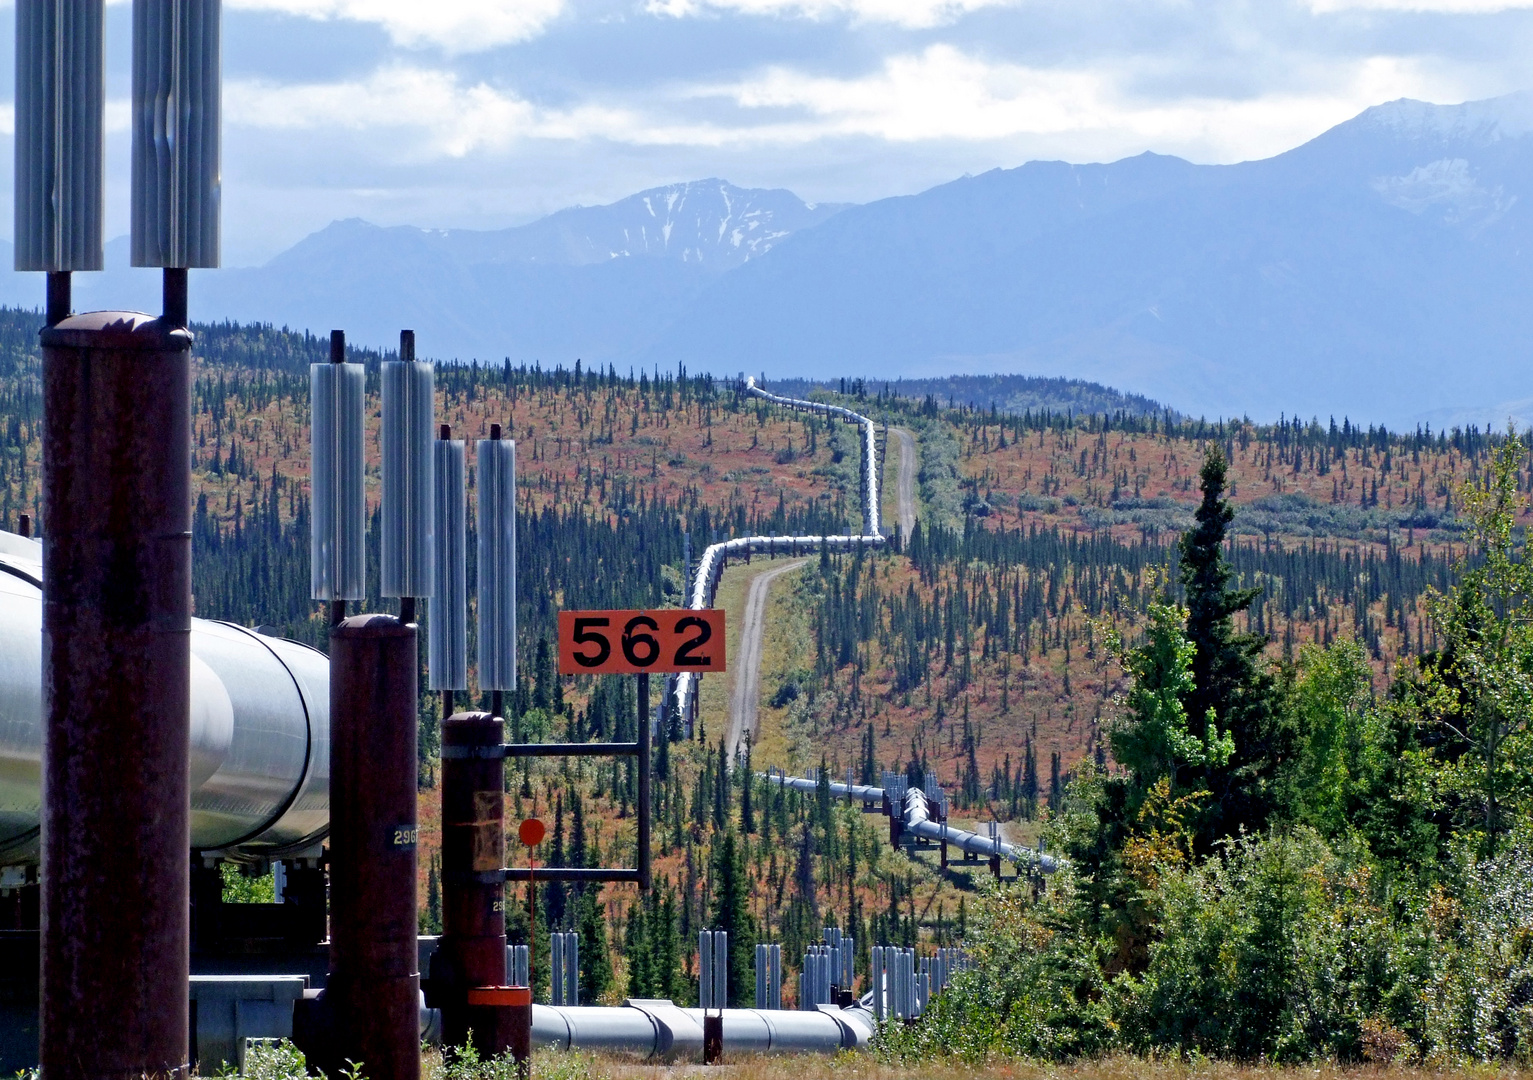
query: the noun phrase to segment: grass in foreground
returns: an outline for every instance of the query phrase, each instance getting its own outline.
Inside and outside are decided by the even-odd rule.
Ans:
[[[1375,1064],[1344,1065],[1333,1062],[1284,1067],[1261,1064],[1241,1064],[1205,1059],[1152,1059],[1123,1055],[1066,1064],[1052,1064],[1005,1058],[975,1066],[955,1061],[900,1065],[885,1063],[872,1054],[846,1052],[830,1057],[819,1055],[779,1056],[729,1055],[721,1066],[705,1066],[693,1061],[659,1063],[640,1060],[631,1055],[540,1051],[534,1054],[533,1080],[654,1080],[682,1076],[710,1077],[719,1080],[978,1080],[992,1077],[1007,1080],[1392,1080],[1438,1080],[1461,1077],[1470,1080],[1533,1080],[1533,1071],[1510,1064],[1478,1065],[1441,1069]],[[422,1080],[510,1080],[517,1074],[510,1059],[483,1062],[470,1055],[459,1059],[430,1048],[422,1057]],[[247,1063],[246,1076],[259,1080],[293,1080],[304,1075],[300,1058],[287,1043],[257,1051]],[[356,1076],[366,1078],[365,1067]]]

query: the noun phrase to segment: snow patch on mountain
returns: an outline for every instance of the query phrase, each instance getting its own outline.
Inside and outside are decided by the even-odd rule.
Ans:
[[[1503,139],[1519,138],[1533,132],[1533,92],[1523,91],[1491,99],[1452,105],[1441,105],[1403,98],[1366,109],[1356,120],[1359,127],[1377,130],[1398,139],[1430,139],[1476,146],[1485,146]]]
[[[1372,187],[1391,205],[1420,216],[1429,210],[1440,211],[1444,222],[1482,228],[1498,219],[1516,203],[1516,197],[1507,195],[1502,184],[1487,189],[1472,175],[1470,163],[1462,158],[1444,158],[1414,168],[1407,175],[1375,178]]]

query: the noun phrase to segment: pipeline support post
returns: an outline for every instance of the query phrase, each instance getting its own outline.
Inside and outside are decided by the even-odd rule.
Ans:
[[[47,515],[43,598],[44,796],[41,820],[42,886],[41,1065],[50,1080],[185,1075],[188,1069],[190,616],[190,333],[145,315],[107,311],[66,318],[43,330],[43,502]]]
[[[638,748],[637,779],[639,810],[636,823],[637,843],[637,866],[640,889],[647,894],[651,889],[650,835],[652,806],[651,797],[651,745],[653,737],[650,731],[649,719],[649,672],[641,672],[637,677],[637,702],[638,716],[637,739]]]
[[[485,1023],[484,1006],[469,1006],[469,997],[476,990],[507,985],[504,881],[500,870],[505,866],[504,757],[500,752],[504,736],[503,719],[480,711],[454,714],[443,723],[441,768],[443,933],[431,961],[431,976],[426,985],[428,1007],[441,1008],[444,1045],[465,1046],[471,1037],[482,1058],[489,1059],[510,1049],[506,1025]]]
[[[703,1059],[705,1065],[718,1065],[723,1063],[723,1016],[721,1011],[717,1013],[705,1013],[703,1017]]]
[[[416,627],[385,614],[348,617],[331,631],[330,676],[332,799],[330,862],[331,939],[329,980],[321,997],[305,999],[295,1013],[294,1038],[311,1062],[334,1077],[351,1061],[363,1066],[367,1075],[398,1080],[419,1080],[419,985],[417,939],[417,654]]]

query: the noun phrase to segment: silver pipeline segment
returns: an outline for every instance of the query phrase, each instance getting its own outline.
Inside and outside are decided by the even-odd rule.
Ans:
[[[194,850],[241,859],[275,859],[310,850],[325,837],[329,819],[329,736],[328,660],[305,645],[224,623],[192,619],[191,796],[191,837]],[[41,545],[36,541],[0,532],[0,866],[37,862],[42,754]]]
[[[630,999],[621,1007],[553,1007],[534,1004],[532,1042],[535,1048],[624,1051],[665,1060],[700,1056],[703,1048],[703,1009],[681,1008],[665,999]],[[763,1009],[723,1009],[723,1036],[725,1053],[835,1053],[845,1049],[865,1049],[876,1027],[871,1013],[859,1007],[840,1009],[828,1006],[812,1011],[787,1011]]]
[[[1008,843],[999,839],[954,828],[945,823],[932,820],[928,808],[934,797],[919,788],[907,787],[903,789],[855,785],[832,781],[828,784],[833,797],[858,799],[866,803],[881,802],[888,793],[891,807],[901,814],[902,831],[925,839],[957,846],[960,850],[988,858],[998,856],[1019,864],[1033,865],[1046,874],[1057,870],[1058,861],[1054,856]],[[758,775],[772,783],[811,794],[817,790],[818,780],[769,772]]]
[[[694,610],[706,609],[712,605],[720,574],[729,556],[815,554],[823,548],[834,552],[857,551],[886,544],[886,537],[881,533],[876,426],[871,419],[846,408],[772,394],[756,386],[754,377],[746,377],[744,393],[784,407],[842,419],[859,425],[863,438],[862,471],[862,507],[864,530],[861,534],[826,536],[796,536],[784,537],[756,536],[736,538],[711,545],[705,549],[692,582],[687,607]],[[695,691],[697,674],[684,672],[677,676],[674,693],[679,714],[685,717]]]
[[[846,408],[829,404],[789,398],[769,393],[755,385],[754,377],[746,377],[745,393],[785,407],[841,419],[861,426],[864,444],[863,463],[863,497],[864,531],[866,535],[881,537],[877,475],[876,426],[871,419]]]

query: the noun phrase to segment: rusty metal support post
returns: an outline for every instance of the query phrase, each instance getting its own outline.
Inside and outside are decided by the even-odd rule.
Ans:
[[[180,1076],[188,1071],[190,590],[190,334],[146,315],[110,312],[69,317],[43,330],[43,503],[47,514],[43,618],[44,751],[43,756],[41,1066],[50,1080]]]
[[[717,1065],[723,1063],[723,1017],[722,1011],[715,1013],[705,1012],[703,1018],[703,1061],[705,1065]]]
[[[515,1003],[506,1007],[501,1014],[505,1020],[508,1046],[517,1065],[517,1073],[520,1080],[530,1080],[531,1073],[532,1035],[532,996],[530,988],[514,988],[521,992]]]
[[[652,805],[651,786],[651,742],[649,699],[649,672],[641,672],[637,677],[638,718],[637,743],[639,748],[637,766],[638,773],[637,786],[638,815],[636,824],[637,866],[640,890],[648,894],[652,885],[650,838]]]
[[[443,933],[431,961],[427,1005],[441,1008],[444,1046],[466,1046],[471,1031],[481,1057],[494,1057],[510,1049],[499,1024],[486,1024],[467,1003],[471,989],[498,988],[507,984],[504,886],[501,870],[505,863],[503,720],[483,712],[456,713],[444,723],[441,734],[442,890]]]
[[[348,617],[332,630],[330,658],[331,747],[330,974],[315,1017],[295,1018],[295,1042],[302,1031],[308,1060],[335,1077],[348,1060],[359,1064],[366,1076],[402,1080],[418,1080],[420,1073],[419,988],[417,940],[417,628],[385,614]]]

